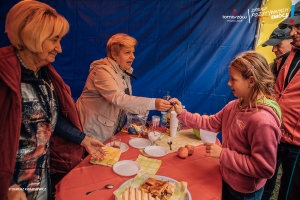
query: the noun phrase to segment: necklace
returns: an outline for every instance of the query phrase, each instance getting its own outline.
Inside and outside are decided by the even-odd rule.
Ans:
[[[21,64],[27,69],[28,69],[20,57],[16,49],[15,51],[16,55]]]
[[[52,99],[52,106],[54,106],[54,102],[53,93],[52,88],[53,90],[52,85],[48,84],[47,82],[42,79],[41,79],[44,83],[44,84],[50,88],[51,95]],[[16,55],[21,64],[27,69],[28,69],[20,57],[16,49],[15,51]]]

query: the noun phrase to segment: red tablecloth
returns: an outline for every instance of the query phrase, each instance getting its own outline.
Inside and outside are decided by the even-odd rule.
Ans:
[[[178,158],[177,153],[172,153],[160,158],[155,158],[162,160],[162,164],[156,175],[159,175],[169,177],[178,181],[184,181],[188,183],[188,189],[191,194],[193,200],[216,200],[221,199],[222,187],[222,178],[218,161],[213,158],[204,156],[205,152],[205,147],[202,145],[196,147],[193,155],[185,159]],[[127,180],[132,178],[135,176],[126,177],[115,174],[111,167],[90,164],[90,155],[77,166],[62,179],[57,185],[56,200],[65,200],[69,199],[76,200],[90,200],[94,199],[101,200],[115,200],[114,191]],[[140,152],[139,150],[134,148],[129,145],[130,136],[134,136],[131,134],[119,132],[121,133],[116,134],[122,137],[122,142],[126,143],[130,148],[126,152],[122,153],[119,161],[126,160],[136,160]],[[105,189],[86,196],[86,192],[98,189],[103,187],[107,184],[112,184],[116,187],[112,189]]]

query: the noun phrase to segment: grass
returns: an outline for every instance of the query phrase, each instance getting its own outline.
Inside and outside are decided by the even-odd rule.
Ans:
[[[274,192],[273,197],[272,195],[271,200],[277,200],[279,189],[280,185],[280,181],[282,174],[282,165],[280,165],[280,167],[278,171],[278,175],[277,177],[276,184],[275,188],[273,192]]]

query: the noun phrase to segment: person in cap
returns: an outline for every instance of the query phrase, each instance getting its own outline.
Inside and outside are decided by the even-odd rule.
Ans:
[[[272,196],[274,187],[275,187],[278,169],[282,163],[282,174],[279,191],[278,198],[280,200],[286,199],[289,184],[294,166],[300,147],[300,119],[299,121],[300,113],[300,83],[300,41],[300,1],[295,6],[294,16],[292,18],[290,13],[288,18],[279,24],[279,29],[284,29],[288,28],[291,30],[289,34],[292,38],[293,41],[291,50],[285,62],[278,71],[278,76],[275,85],[275,92],[276,100],[281,108],[283,121],[282,126],[282,136],[277,152],[277,165],[275,175],[270,179],[266,183],[262,199],[268,199]]]
[[[262,44],[262,47],[271,46],[273,46],[272,51],[276,55],[276,59],[273,60],[275,61],[271,63],[270,66],[275,76],[277,76],[277,70],[279,65],[284,63],[284,62],[289,54],[290,51],[292,46],[291,45],[292,39],[290,35],[289,37],[290,29],[287,28],[283,29],[276,28],[272,33],[270,36],[269,40]]]

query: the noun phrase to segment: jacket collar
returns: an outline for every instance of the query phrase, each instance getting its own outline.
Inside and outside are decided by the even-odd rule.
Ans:
[[[111,64],[112,68],[115,72],[119,74],[123,74],[123,71],[119,65],[116,61],[108,57],[107,56],[107,61]],[[133,72],[133,68],[131,67],[130,69],[126,70],[126,72],[131,73]]]
[[[292,47],[292,51],[295,51],[300,50],[300,47],[295,46],[293,42],[291,43]]]

